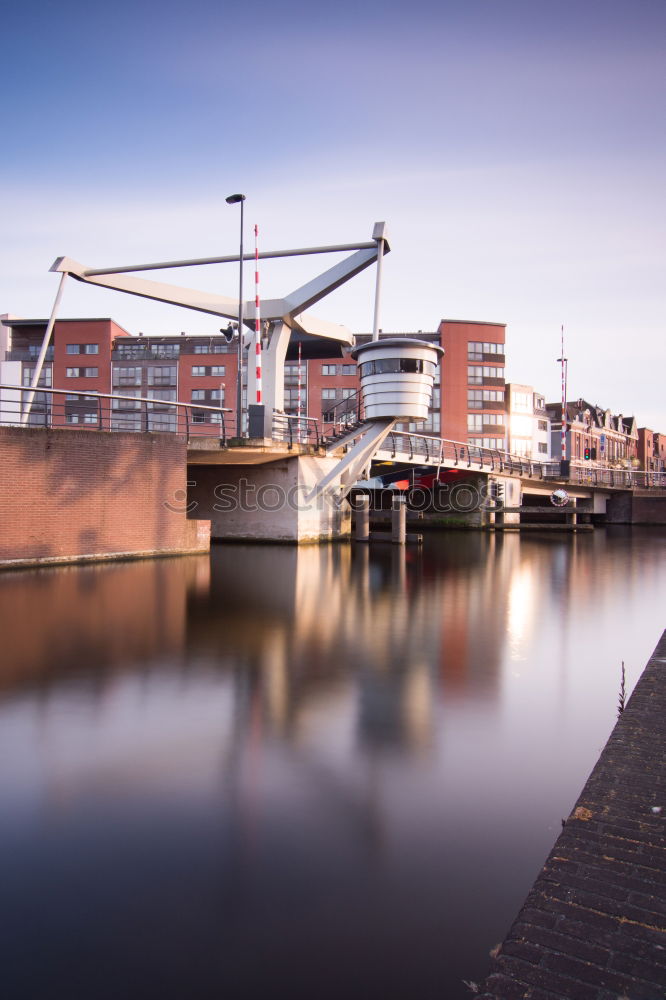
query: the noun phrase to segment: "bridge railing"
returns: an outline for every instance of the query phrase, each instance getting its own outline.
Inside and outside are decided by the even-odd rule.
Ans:
[[[321,438],[318,419],[312,417],[287,414],[276,409],[273,413],[272,426],[272,439],[287,442],[291,448],[294,444],[309,445],[319,448]]]
[[[353,426],[361,422],[363,418],[363,409],[360,389],[357,389],[331,405],[323,405],[322,420],[322,427],[324,435],[340,435]]]
[[[235,420],[233,412],[227,408],[163,399],[154,394],[149,397],[142,397],[116,394],[84,393],[38,386],[31,407],[28,407],[31,388],[0,384],[0,426],[36,428],[41,427],[67,429],[141,433],[154,432],[176,433],[189,440],[194,437],[218,437],[224,445],[235,433]]]
[[[562,480],[560,462],[537,462],[523,456],[517,456],[501,450],[483,448],[456,441],[405,431],[392,431],[387,437],[379,452],[395,460],[403,459],[413,462],[423,459],[423,464],[438,465],[446,464],[465,469],[493,472],[533,478]],[[568,482],[572,484],[617,488],[666,488],[666,472],[657,472],[627,469],[596,468],[589,465],[571,463]]]
[[[462,468],[525,476],[543,477],[543,464],[523,457],[512,455],[504,451],[474,446],[467,443],[406,431],[395,430],[390,432],[380,450],[384,453],[389,452],[392,458],[397,458],[402,455],[411,462],[423,458],[424,464],[439,465],[446,463]]]
[[[641,470],[594,467],[582,464],[572,464],[570,468],[570,482],[583,485],[604,486],[604,485],[616,488],[666,488],[666,472],[645,471]]]

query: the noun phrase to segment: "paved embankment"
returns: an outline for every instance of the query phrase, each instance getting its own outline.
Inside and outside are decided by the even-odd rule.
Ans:
[[[666,983],[666,636],[664,632],[574,809],[505,940],[477,1000],[555,1000],[562,997],[578,1000],[665,1000]]]

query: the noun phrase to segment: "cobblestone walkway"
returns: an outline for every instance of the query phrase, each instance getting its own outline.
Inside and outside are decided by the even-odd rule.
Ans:
[[[477,1000],[621,1000],[666,1000],[666,636],[664,632],[576,805],[501,948]]]

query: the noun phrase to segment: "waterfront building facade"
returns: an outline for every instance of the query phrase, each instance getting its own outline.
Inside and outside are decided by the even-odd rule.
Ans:
[[[635,418],[615,415],[609,410],[580,399],[566,404],[566,459],[578,463],[589,461],[594,465],[613,468],[638,467],[638,447],[639,437]],[[562,415],[561,403],[551,403],[546,405],[551,424],[551,449],[553,455],[560,455]]]
[[[122,430],[172,430],[176,424],[169,402],[195,404],[189,419],[214,435],[219,433],[222,415],[196,406],[226,408],[226,432],[235,433],[238,360],[237,341],[220,332],[209,335],[176,334],[167,336],[132,335],[108,317],[57,320],[38,387],[65,390],[66,396],[54,404],[46,393],[37,392],[30,417],[30,425],[70,426]],[[427,422],[399,424],[400,429],[439,436],[471,446],[496,449],[542,461],[560,455],[561,403],[544,404],[544,397],[529,385],[505,382],[505,324],[443,319],[436,331],[380,332],[380,337],[412,338],[443,346],[445,353],[437,375]],[[636,427],[635,420],[580,400],[567,403],[567,459],[613,467],[640,466],[648,471],[666,470],[666,435]],[[325,435],[342,414],[357,410],[359,383],[356,364],[350,355],[298,361],[297,344],[291,344],[284,372],[284,412],[314,417]],[[17,387],[0,390],[0,423],[18,423],[32,379],[48,320],[21,319],[6,315],[0,318],[0,384]],[[102,415],[90,393],[104,393],[116,397]],[[243,367],[243,404],[246,408],[247,364]],[[357,345],[371,340],[369,332],[356,335]]]
[[[507,449],[511,454],[541,462],[550,460],[550,421],[545,404],[545,397],[534,390],[533,386],[513,382],[506,384],[506,422],[508,434]]]

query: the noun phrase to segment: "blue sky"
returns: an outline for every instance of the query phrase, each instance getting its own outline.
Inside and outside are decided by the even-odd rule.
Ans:
[[[58,280],[47,268],[62,253],[94,265],[233,253],[238,243],[238,214],[223,198],[239,189],[247,195],[247,236],[257,221],[264,249],[369,239],[374,220],[387,220],[393,248],[386,261],[381,325],[386,329],[434,329],[441,317],[506,321],[510,378],[533,383],[553,401],[559,397],[559,329],[565,325],[571,398],[582,396],[666,432],[663,374],[666,369],[665,201],[666,5],[663,1],[458,0],[454,2],[283,4],[120,2],[111,7],[37,2],[3,14],[0,313],[48,315]],[[111,315],[134,333],[211,332],[215,319],[69,283],[61,312],[67,315]],[[313,312],[361,331],[371,328],[373,277],[368,272],[320,304]],[[263,266],[262,294],[285,293],[325,265],[321,257]],[[173,280],[235,294],[236,269],[224,267],[173,273]]]

